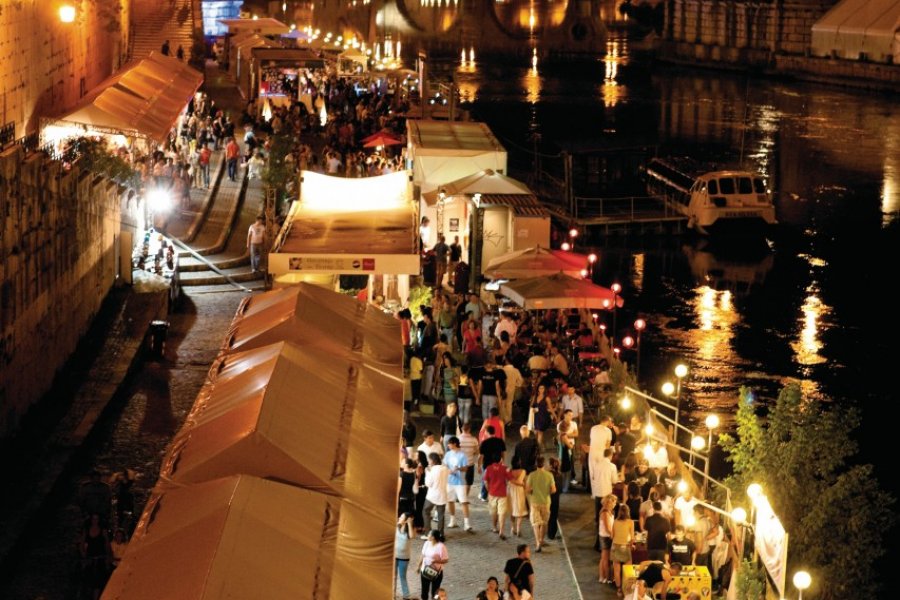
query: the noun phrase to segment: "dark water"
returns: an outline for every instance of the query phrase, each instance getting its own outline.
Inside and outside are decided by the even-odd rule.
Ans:
[[[618,315],[620,337],[629,332],[637,314],[650,322],[642,340],[641,386],[656,393],[679,361],[690,365],[684,391],[695,423],[714,410],[727,423],[735,408],[738,387],[748,384],[765,401],[773,399],[783,384],[797,380],[808,395],[862,407],[865,421],[859,436],[864,460],[876,463],[880,480],[896,491],[897,483],[886,455],[878,451],[893,422],[884,415],[897,402],[899,382],[894,370],[898,332],[895,261],[900,257],[900,115],[896,98],[815,85],[749,79],[729,74],[678,69],[649,61],[622,41],[612,40],[607,58],[580,64],[512,68],[484,65],[456,73],[462,95],[470,100],[475,117],[488,122],[509,149],[511,168],[527,169],[532,162],[530,131],[539,131],[545,164],[558,149],[651,145],[659,155],[688,155],[702,160],[739,163],[766,174],[777,193],[779,228],[768,245],[725,252],[694,241],[673,239],[591,240],[601,255],[598,283],[621,282],[627,307]]]

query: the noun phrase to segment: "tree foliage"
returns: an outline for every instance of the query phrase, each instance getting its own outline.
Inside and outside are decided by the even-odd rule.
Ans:
[[[850,435],[859,426],[859,410],[802,398],[799,385],[790,385],[784,388],[764,420],[757,413],[757,406],[750,391],[742,388],[736,420],[736,435],[720,435],[720,443],[733,467],[733,473],[725,482],[735,493],[733,499],[737,504],[750,505],[745,495],[748,484],[761,483],[769,500],[789,534],[789,574],[802,568],[813,573],[814,588],[811,595],[827,600],[854,597],[874,597],[877,591],[875,563],[885,552],[885,538],[894,521],[893,498],[879,487],[872,465],[856,463],[857,445]]]
[[[104,142],[98,139],[87,137],[81,137],[74,141],[72,145],[83,167],[90,172],[107,178],[123,186],[137,190],[141,187],[140,175],[128,161],[109,151]]]
[[[741,562],[737,575],[737,600],[764,600],[766,587],[763,569],[754,562],[749,560],[745,560]]]

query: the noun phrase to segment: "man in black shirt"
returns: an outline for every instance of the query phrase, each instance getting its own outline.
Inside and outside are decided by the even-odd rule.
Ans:
[[[668,542],[666,561],[668,563],[679,563],[682,565],[693,565],[696,557],[695,546],[693,541],[685,537],[685,528],[681,525],[677,525],[675,529],[675,537]]]
[[[536,439],[531,434],[526,424],[520,427],[521,440],[515,447],[513,460],[518,459],[520,466],[529,474],[536,469],[536,460],[540,453],[540,450]]]
[[[506,577],[506,587],[511,599],[516,600],[523,600],[523,592],[528,592],[528,596],[524,597],[531,597],[535,583],[535,576],[533,567],[530,561],[530,547],[526,544],[519,544],[517,547],[517,557],[507,561],[504,570]]]
[[[462,253],[462,247],[459,242],[459,236],[455,235],[453,243],[449,247],[449,257],[448,278],[448,282],[451,287],[455,285],[455,270],[461,259]]]
[[[494,427],[489,425],[485,430],[488,436],[480,445],[478,462],[480,471],[483,474],[487,467],[497,462],[503,461],[505,457],[506,446],[504,440],[498,437],[494,437],[495,431]],[[487,500],[487,490],[483,481],[480,496],[482,501]]]
[[[662,506],[658,500],[652,503],[653,514],[644,520],[644,530],[647,534],[647,544],[648,558],[651,560],[660,561],[664,560],[668,546],[668,540],[667,536],[671,529],[671,525],[668,519],[661,514]]]
[[[496,362],[491,358],[486,362],[484,372],[482,379],[480,405],[481,403],[482,419],[487,420],[490,416],[490,412],[492,408],[498,408],[498,398],[502,397],[505,392],[505,388],[506,374],[502,369],[497,367]]]

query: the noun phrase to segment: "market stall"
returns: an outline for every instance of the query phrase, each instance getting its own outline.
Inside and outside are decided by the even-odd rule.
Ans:
[[[409,288],[409,275],[419,274],[418,231],[418,212],[412,198],[408,172],[403,172],[357,179],[329,176],[304,170],[301,174],[300,199],[293,203],[280,233],[269,256],[269,271],[273,276],[276,287],[307,281],[331,287],[336,285],[340,275],[369,275],[370,287],[380,287],[388,302],[405,303]]]
[[[344,77],[362,75],[368,72],[368,66],[369,60],[367,55],[358,49],[350,48],[341,53],[338,57],[338,75]]]
[[[202,598],[264,598],[271,600],[353,598],[364,588],[370,597],[387,598],[392,594],[394,519],[386,520],[370,511],[367,505],[243,474],[179,488],[163,487],[154,491],[124,555],[102,594],[103,600],[196,600]]]
[[[250,76],[253,95],[267,100],[274,105],[288,104],[297,97],[300,89],[299,76],[304,69],[323,69],[326,61],[307,48],[255,47],[250,50],[252,60]]]

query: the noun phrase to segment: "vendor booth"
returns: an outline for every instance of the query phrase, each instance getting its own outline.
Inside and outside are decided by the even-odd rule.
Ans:
[[[229,45],[229,56],[228,69],[230,74],[235,78],[238,88],[246,99],[252,96],[253,91],[252,63],[253,58],[250,51],[254,48],[266,48],[279,47],[276,42],[258,34],[246,32],[234,37]]]
[[[834,6],[812,26],[811,53],[816,56],[841,58],[852,60],[866,60],[880,63],[900,64],[900,0],[843,0]]]
[[[236,474],[249,474],[365,503],[384,520],[394,518],[396,451],[391,442],[395,442],[403,391],[398,367],[394,377],[350,359],[322,353],[318,348],[285,341],[243,352],[222,355],[210,368],[210,377],[201,390],[186,423],[171,444],[161,470],[161,478],[182,484],[198,483]],[[295,383],[303,381],[303,393],[298,395]],[[316,435],[300,436],[298,431],[313,431]]]
[[[338,61],[337,65],[338,75],[344,77],[358,75],[362,75],[368,72],[368,56],[363,52],[358,49],[351,48],[341,53],[338,57]]]
[[[389,305],[406,303],[409,286],[409,274],[419,274],[418,231],[418,212],[412,198],[408,172],[404,171],[380,176],[355,179],[329,176],[304,170],[301,174],[300,199],[293,203],[268,259],[269,269],[277,288],[305,281],[331,287],[338,285],[338,275],[369,275],[370,299],[379,286]]]
[[[289,105],[293,98],[297,98],[299,89],[298,78],[302,69],[323,69],[326,61],[307,48],[255,47],[250,50],[252,61],[250,74],[253,97],[265,98],[274,105]]]
[[[116,150],[122,146],[130,147],[136,141],[164,142],[203,81],[203,74],[175,58],[152,52],[148,57],[129,63],[117,74],[105,80],[80,101],[78,105],[63,112],[57,116],[43,120],[41,134],[43,143],[63,144],[68,139],[86,136],[104,136]]]
[[[122,559],[101,595],[104,600],[191,600],[221,598],[263,598],[277,600],[352,598],[362,589],[373,598],[389,598],[392,594],[394,518],[388,520],[372,513],[367,505],[243,474],[190,486],[155,490]]]
[[[507,171],[507,153],[485,123],[418,120],[408,119],[407,124],[407,145],[408,159],[413,172],[413,180],[416,198],[461,179],[488,169],[501,175]],[[425,240],[426,245],[434,245],[436,239]],[[429,208],[423,215],[433,219]]]
[[[287,340],[315,349],[320,353],[355,357],[381,366],[400,364],[402,349],[397,342],[399,338],[399,324],[396,319],[371,306],[363,305],[350,296],[335,293],[322,287],[306,283],[294,285],[247,298],[241,304],[224,341],[223,352],[227,353],[258,348],[283,340]]]

